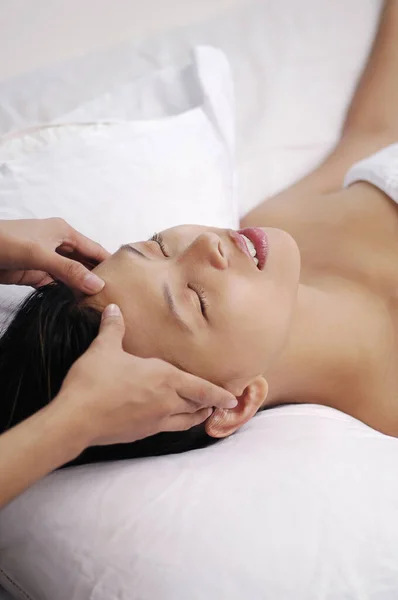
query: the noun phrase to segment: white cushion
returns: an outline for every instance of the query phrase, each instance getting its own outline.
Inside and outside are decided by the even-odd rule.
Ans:
[[[6,137],[0,149],[0,218],[23,218],[60,216],[84,234],[98,241],[111,252],[123,243],[148,238],[155,232],[177,224],[190,223],[237,228],[238,216],[234,193],[233,149],[234,145],[234,118],[231,77],[228,64],[222,52],[212,48],[200,47],[194,53],[193,62],[185,69],[168,69],[137,82],[122,85],[64,116],[48,127],[31,130],[17,136]],[[3,303],[3,321],[10,316],[12,298],[20,298],[27,293],[26,289],[1,287],[0,299]],[[144,120],[130,120],[140,112]]]
[[[53,474],[4,509],[0,516],[0,582],[21,599],[55,600],[111,600],[219,600],[274,600],[392,599],[397,598],[398,482],[395,472],[398,459],[398,441],[378,433],[344,414],[327,408],[309,405],[301,407],[288,406],[261,414],[236,435],[210,448],[181,455],[81,467]]]

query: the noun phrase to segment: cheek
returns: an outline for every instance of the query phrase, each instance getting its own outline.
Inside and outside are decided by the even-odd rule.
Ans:
[[[272,359],[281,349],[285,342],[290,326],[292,301],[272,283],[265,280],[251,281],[244,280],[233,284],[223,303],[220,302],[220,338],[219,343],[222,347],[221,351],[233,361],[240,361],[243,370],[253,369],[262,372],[266,365],[267,361]]]
[[[219,385],[223,385],[234,379],[248,373],[248,369],[251,365],[242,352],[242,346],[238,343],[231,330],[225,332],[221,330],[213,330],[201,338],[197,337],[188,341],[183,348],[174,346],[167,354],[167,360],[186,371]]]
[[[263,328],[264,334],[268,337],[271,345],[270,359],[281,351],[286,342],[290,330],[296,297],[296,289],[278,286],[277,284],[267,284],[265,291],[265,298],[263,310]]]
[[[242,278],[232,281],[219,303],[220,319],[221,328],[225,331],[232,334],[234,338],[243,343],[248,342],[252,340],[256,341],[264,326],[264,319],[266,306],[264,286],[255,281]]]
[[[260,319],[255,317],[245,301],[239,293],[222,306],[221,302],[215,318],[215,323],[209,335],[209,340],[204,350],[203,354],[209,369],[213,370],[224,382],[250,375],[262,373],[263,359],[265,351],[264,344],[265,337],[259,325]]]

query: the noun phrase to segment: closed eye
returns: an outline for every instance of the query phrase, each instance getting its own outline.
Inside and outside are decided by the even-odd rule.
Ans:
[[[196,293],[199,300],[201,312],[205,319],[208,321],[208,310],[209,304],[206,295],[204,291],[200,286],[192,284],[188,284],[188,288],[192,290]]]
[[[167,250],[163,237],[160,233],[155,233],[150,239],[150,241],[156,242],[160,247],[164,256],[169,258],[170,256],[167,251]]]
[[[195,292],[198,298],[201,312],[206,321],[209,321],[208,316],[208,311],[209,303],[206,296],[205,292],[201,286],[192,284],[188,284],[188,288]],[[149,240],[157,243],[160,247],[164,256],[170,259],[170,255],[167,250],[164,240],[163,236],[159,233],[155,233]]]

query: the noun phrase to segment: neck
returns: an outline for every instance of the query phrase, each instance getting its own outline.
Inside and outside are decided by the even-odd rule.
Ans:
[[[315,286],[299,284],[298,298],[287,343],[276,361],[264,374],[269,384],[269,392],[265,406],[283,403],[312,403],[323,404],[340,408],[348,392],[353,392],[357,382],[362,380],[358,375],[358,371],[366,362],[361,359],[364,343],[362,313],[358,306],[358,293],[345,283]]]

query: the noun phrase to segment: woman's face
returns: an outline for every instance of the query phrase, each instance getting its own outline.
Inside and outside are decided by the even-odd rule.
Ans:
[[[281,350],[286,340],[296,299],[300,266],[299,251],[293,239],[286,233],[280,230],[268,228],[262,230],[267,248],[266,263],[261,271],[249,253],[241,234],[227,230],[190,225],[183,225],[166,230],[155,240],[133,243],[122,248],[96,268],[95,272],[105,280],[106,284],[102,292],[93,298],[87,298],[86,303],[102,308],[112,301],[120,306],[126,323],[125,350],[137,356],[162,358],[184,370],[226,387],[235,393],[252,378],[265,373],[268,366]]]

